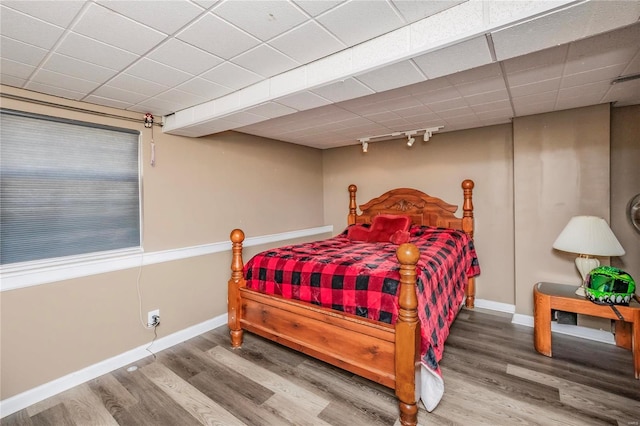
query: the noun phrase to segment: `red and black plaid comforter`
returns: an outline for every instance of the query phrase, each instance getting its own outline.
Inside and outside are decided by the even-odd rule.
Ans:
[[[390,243],[371,243],[352,241],[346,237],[346,232],[335,237],[320,241],[288,246],[262,252],[251,259],[245,266],[244,272],[248,288],[303,301],[344,312],[391,324],[395,323],[398,313],[398,299],[400,279],[399,264],[396,255],[397,245]],[[441,358],[450,327],[463,301],[468,277],[477,275],[480,271],[473,243],[464,232],[450,229],[413,226],[410,230],[410,241],[420,249],[420,258],[417,265],[417,280],[418,312],[421,323],[422,359],[426,366],[439,373],[438,362]]]

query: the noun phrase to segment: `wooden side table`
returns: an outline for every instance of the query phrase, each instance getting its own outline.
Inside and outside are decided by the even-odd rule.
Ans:
[[[633,355],[635,379],[640,379],[640,304],[637,299],[632,301],[629,306],[615,305],[617,309],[623,317],[624,321],[620,320],[609,306],[596,304],[583,297],[575,295],[576,286],[542,282],[534,285],[534,344],[536,351],[548,357],[552,357],[551,326],[551,311],[556,310],[587,315],[615,320],[615,339],[616,345],[631,350]]]

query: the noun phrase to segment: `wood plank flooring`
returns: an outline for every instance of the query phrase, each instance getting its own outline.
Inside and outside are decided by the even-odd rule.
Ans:
[[[130,372],[122,368],[8,416],[0,421],[1,425],[81,425],[226,425],[312,425],[316,426],[371,425],[397,425],[397,404],[391,390],[273,343],[247,333],[242,349],[231,350],[226,325],[159,353],[156,359],[150,356],[136,364],[138,369]],[[419,419],[421,425],[600,425],[640,426],[640,381],[633,378],[631,352],[614,346],[553,334],[553,359],[535,353],[531,328],[511,324],[510,317],[479,310],[463,310],[453,325],[441,365],[445,381],[445,394],[439,405],[431,414],[420,408]]]

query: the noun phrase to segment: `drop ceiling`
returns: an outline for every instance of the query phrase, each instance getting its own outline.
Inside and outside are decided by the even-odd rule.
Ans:
[[[163,132],[194,137],[232,130],[323,149],[360,143],[358,138],[441,125],[443,132],[510,122],[514,117],[604,103],[620,105],[640,104],[640,79],[611,85],[613,78],[640,73],[640,1],[619,1],[359,0],[335,1],[326,0],[128,1],[1,1],[0,6],[0,80],[2,84],[94,104],[163,116]]]

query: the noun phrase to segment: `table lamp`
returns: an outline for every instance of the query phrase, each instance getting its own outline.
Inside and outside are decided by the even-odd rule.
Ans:
[[[604,219],[596,216],[573,216],[553,244],[552,247],[558,250],[579,254],[575,261],[576,266],[582,278],[582,284],[575,293],[584,297],[584,285],[589,272],[600,265],[599,260],[592,256],[621,256],[625,254],[625,251]]]

